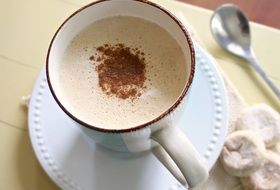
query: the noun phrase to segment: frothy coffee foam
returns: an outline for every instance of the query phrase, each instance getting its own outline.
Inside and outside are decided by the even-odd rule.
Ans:
[[[102,128],[113,129],[124,129],[133,127],[147,122],[157,117],[171,106],[181,93],[184,87],[187,75],[186,65],[184,63],[185,60],[181,49],[177,43],[168,32],[156,24],[142,19],[124,16],[108,18],[95,22],[78,34],[72,41],[66,50],[60,66],[60,88],[63,96],[66,102],[66,109],[75,116],[81,120],[91,125]],[[96,53],[96,48],[105,44],[117,44],[122,43],[131,48],[137,48],[145,53],[146,65],[146,74],[145,89],[140,97],[132,101],[129,99],[124,100],[113,96],[106,95],[100,88],[98,84],[98,75],[95,69],[95,65],[88,59],[92,54]]]

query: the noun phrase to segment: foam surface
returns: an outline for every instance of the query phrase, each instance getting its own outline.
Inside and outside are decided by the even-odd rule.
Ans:
[[[182,50],[170,34],[158,25],[142,19],[131,17],[121,16],[104,19],[96,22],[85,29],[75,37],[68,47],[60,64],[60,88],[63,94],[66,109],[78,118],[89,124],[102,128],[113,129],[121,129],[130,128],[147,122],[155,118],[165,111],[174,103],[181,93],[184,87],[188,72]],[[127,46],[133,48],[138,48],[145,53],[146,63],[146,75],[147,79],[145,83],[146,88],[138,99],[132,101],[128,99],[124,100],[111,96],[106,95],[100,88],[98,84],[98,75],[95,69],[95,65],[88,58],[96,52],[95,48],[107,44],[112,44],[123,43]]]

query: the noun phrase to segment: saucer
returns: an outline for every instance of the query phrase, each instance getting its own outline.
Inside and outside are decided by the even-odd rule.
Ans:
[[[33,148],[40,163],[51,179],[62,189],[89,190],[107,190],[111,189],[118,190],[153,190],[157,189],[164,190],[175,190],[184,189],[159,161],[149,152],[133,157],[110,151],[103,148],[97,145],[92,141],[84,136],[79,128],[58,106],[52,96],[48,87],[45,74],[45,68],[40,73],[33,90],[29,107],[28,118],[29,132]],[[202,156],[209,171],[213,166],[221,151],[228,128],[228,110],[227,93],[222,78],[216,68],[212,59],[208,55],[199,45],[195,44],[196,58],[196,71],[192,87],[189,96],[187,108],[176,125],[181,128]]]

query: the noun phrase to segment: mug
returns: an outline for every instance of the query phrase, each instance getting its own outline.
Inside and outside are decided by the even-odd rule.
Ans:
[[[208,172],[202,158],[191,143],[179,128],[175,128],[174,123],[186,108],[187,95],[193,80],[195,69],[195,53],[191,38],[185,27],[168,11],[156,4],[145,0],[100,0],[92,3],[83,7],[74,13],[59,27],[52,40],[48,51],[46,63],[46,71],[48,84],[52,94],[57,103],[66,114],[73,119],[86,135],[93,139],[97,143],[103,146],[116,151],[134,153],[150,150],[183,186],[194,187],[208,178]],[[136,17],[151,21],[157,24],[169,32],[179,45],[183,52],[188,70],[188,76],[185,82],[184,90],[178,96],[177,100],[169,108],[152,120],[137,126],[132,126],[127,129],[106,129],[95,126],[91,126],[79,118],[79,115],[74,115],[66,108],[64,100],[57,85],[59,72],[58,73],[59,60],[70,42],[79,32],[92,23],[101,19],[114,16],[121,16],[119,15]]]

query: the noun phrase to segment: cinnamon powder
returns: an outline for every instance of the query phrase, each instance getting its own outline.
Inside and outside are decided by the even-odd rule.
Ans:
[[[145,63],[144,52],[140,51],[140,49],[127,47],[124,44],[120,43],[115,45],[105,44],[102,46],[96,48],[97,54],[98,52],[98,57],[91,56],[89,59],[92,61],[96,60],[97,64],[94,69],[97,71],[99,80],[99,85],[103,92],[104,92],[108,95],[113,95],[119,98],[124,99],[129,99],[133,100],[140,96],[145,88],[144,83],[146,79],[145,74]]]

